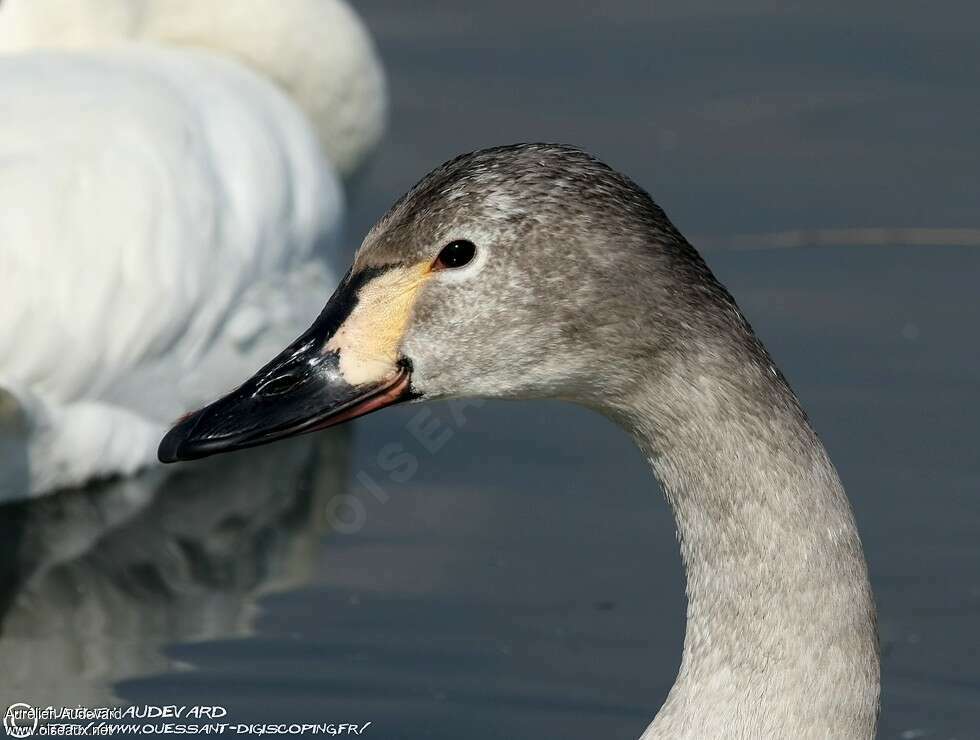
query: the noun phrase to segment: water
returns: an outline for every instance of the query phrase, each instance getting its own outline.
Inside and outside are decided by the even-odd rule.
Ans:
[[[737,250],[720,247],[735,235],[801,229],[976,228],[980,159],[976,6],[949,2],[940,10],[905,1],[888,5],[752,3],[557,3],[438,4],[374,0],[359,4],[387,62],[393,102],[391,133],[354,195],[351,246],[392,200],[432,166],[463,150],[510,141],[548,139],[582,144],[644,184],[706,255],[790,379],[837,464],[856,511],[878,601],[883,651],[882,738],[980,738],[980,499],[980,461],[976,445],[980,248],[900,244],[904,231],[885,244]],[[149,477],[4,509],[3,514],[2,699],[68,704],[110,701],[223,705],[235,722],[374,722],[368,736],[390,738],[636,737],[654,715],[678,669],[684,617],[683,585],[672,521],[659,489],[626,435],[594,414],[555,402],[395,408],[355,423],[349,463],[344,431],[197,464],[166,484]]]

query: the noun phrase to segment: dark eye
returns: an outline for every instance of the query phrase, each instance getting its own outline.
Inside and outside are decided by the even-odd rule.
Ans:
[[[445,246],[440,252],[433,265],[433,269],[450,269],[462,267],[471,261],[475,254],[476,248],[472,242],[464,240],[456,240]]]

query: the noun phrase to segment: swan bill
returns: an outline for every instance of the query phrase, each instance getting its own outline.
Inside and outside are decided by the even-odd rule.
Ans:
[[[189,460],[260,445],[328,427],[412,398],[410,361],[397,355],[397,345],[412,305],[405,287],[418,285],[419,277],[406,268],[396,267],[385,269],[371,268],[343,281],[311,328],[237,389],[213,403],[180,419],[159,443],[158,459],[165,463]],[[384,294],[397,296],[397,300],[383,301]]]

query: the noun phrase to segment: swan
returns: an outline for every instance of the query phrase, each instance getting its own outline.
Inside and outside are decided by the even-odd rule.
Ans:
[[[851,509],[833,465],[791,389],[729,294],[660,208],[634,183],[577,148],[527,143],[465,154],[435,169],[391,208],[366,236],[348,273],[311,327],[239,388],[179,422],[161,441],[158,457],[165,462],[193,459],[317,430],[395,403],[461,397],[566,399],[605,413],[632,435],[660,480],[675,517],[687,579],[688,611],[682,659],[676,682],[642,738],[873,738],[879,705],[879,659],[874,605],[863,552]]]
[[[332,268],[344,206],[343,186],[377,143],[385,114],[384,76],[371,40],[355,13],[341,0],[244,0],[233,5],[215,0],[6,0],[0,9],[0,292],[4,297],[0,347],[0,501],[30,496],[156,465],[156,443],[177,411],[193,409],[222,391],[300,331],[321,308],[315,296],[338,278]]]

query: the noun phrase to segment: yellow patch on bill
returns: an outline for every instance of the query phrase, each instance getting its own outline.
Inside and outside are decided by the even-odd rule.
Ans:
[[[357,304],[327,344],[325,350],[338,352],[340,371],[348,383],[356,385],[385,379],[397,370],[397,351],[408,322],[418,291],[430,273],[428,264],[423,263],[415,266],[392,268],[367,283],[359,290]]]

